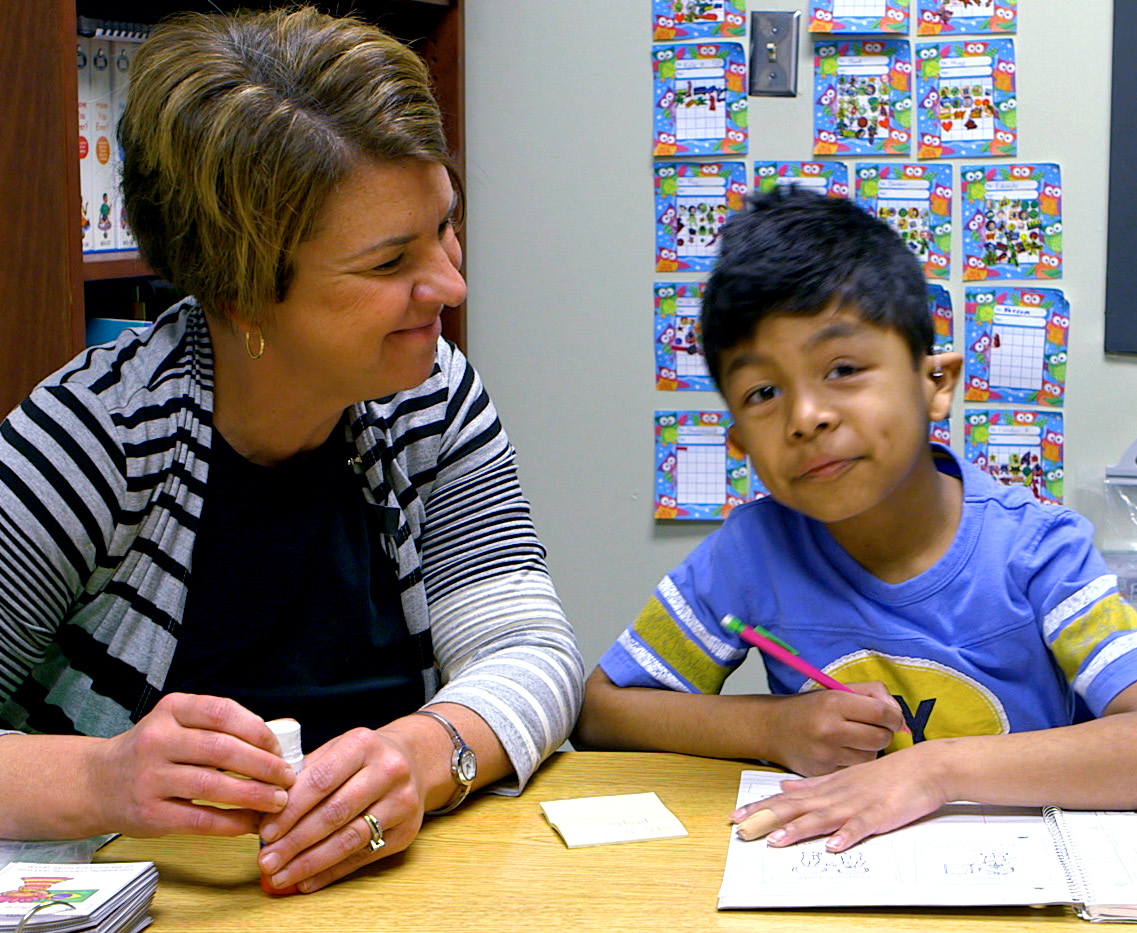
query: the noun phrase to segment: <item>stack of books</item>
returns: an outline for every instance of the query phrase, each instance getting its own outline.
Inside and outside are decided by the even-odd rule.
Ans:
[[[141,862],[80,864],[24,862],[9,862],[0,871],[0,931],[24,931],[32,933],[134,933],[143,929],[152,921],[149,912],[158,879],[158,873],[152,862]]]

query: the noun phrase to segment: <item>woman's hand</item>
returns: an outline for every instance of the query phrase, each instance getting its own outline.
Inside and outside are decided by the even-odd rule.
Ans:
[[[162,698],[150,713],[129,730],[92,746],[91,779],[103,827],[132,836],[149,837],[173,833],[232,836],[255,832],[264,814],[283,810],[296,775],[279,754],[279,744],[262,719],[228,698],[174,693]],[[207,801],[234,809],[208,806]]]

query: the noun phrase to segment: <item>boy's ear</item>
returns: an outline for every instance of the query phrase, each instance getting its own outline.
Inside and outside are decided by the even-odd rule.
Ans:
[[[928,355],[922,364],[926,391],[928,416],[933,423],[949,416],[955,388],[959,380],[963,361],[962,354],[954,352],[932,354]]]
[[[745,450],[742,446],[734,423],[732,422],[727,429],[727,439],[729,443],[739,450]]]

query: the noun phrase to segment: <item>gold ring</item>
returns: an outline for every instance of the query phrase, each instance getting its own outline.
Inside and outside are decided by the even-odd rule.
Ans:
[[[361,815],[370,830],[370,837],[367,841],[371,851],[377,851],[386,845],[383,835],[383,830],[380,824],[376,818],[367,811]]]

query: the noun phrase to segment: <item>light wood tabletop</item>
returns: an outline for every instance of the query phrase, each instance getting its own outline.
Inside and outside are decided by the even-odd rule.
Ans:
[[[1067,908],[904,909],[717,911],[716,903],[730,831],[727,816],[733,806],[743,763],[655,753],[563,752],[552,755],[519,798],[480,794],[451,814],[428,820],[413,846],[315,894],[273,898],[259,890],[255,838],[221,839],[179,836],[148,840],[119,838],[100,851],[98,861],[153,860],[161,871],[151,930],[255,933],[259,931],[410,931],[414,933],[518,933],[532,931],[604,931],[608,933],[649,933],[653,931],[768,931],[772,933],[869,931],[1025,933],[1047,925],[1072,930],[1083,923]],[[561,798],[654,791],[690,832],[686,838],[568,849],[542,815],[538,802]]]

